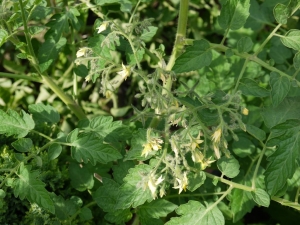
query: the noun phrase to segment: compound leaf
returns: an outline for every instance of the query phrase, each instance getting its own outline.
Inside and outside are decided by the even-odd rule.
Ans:
[[[176,210],[176,213],[182,217],[176,217],[170,218],[172,219],[165,224],[168,225],[193,225],[197,224],[206,225],[224,225],[225,223],[224,217],[222,213],[216,206],[214,207],[209,207],[212,205],[208,205],[207,207],[203,206],[200,202],[192,200],[191,199],[188,203],[180,205]]]
[[[278,147],[274,153],[266,159],[269,161],[265,173],[265,177],[266,187],[268,192],[271,196],[276,194],[279,190],[283,188],[287,181],[287,179],[291,178],[296,170],[297,166],[296,160],[299,155],[300,141],[300,120],[289,120],[276,126],[271,130],[271,134],[269,140],[268,145],[277,145]]]
[[[245,23],[247,19],[250,14],[249,12],[250,6],[250,0],[227,0],[224,5],[222,5],[220,17],[219,15],[218,20],[219,24],[223,29],[227,29],[236,30],[242,27]]]
[[[21,200],[25,198],[26,197],[29,201],[31,203],[35,203],[41,207],[52,212],[53,214],[55,209],[53,201],[51,199],[49,194],[45,188],[45,184],[41,181],[37,179],[38,173],[37,171],[30,171],[30,166],[25,166],[22,162],[18,173],[18,178],[15,179],[13,184],[14,194],[17,198],[18,195]]]
[[[4,111],[0,110],[0,122],[1,120],[0,127],[0,134],[4,134],[7,136],[11,136],[13,135],[19,138],[24,137],[28,134],[28,132],[34,128],[35,124],[31,117],[26,113],[22,110],[21,112],[21,116],[16,112],[12,110],[9,109],[6,114]]]
[[[187,47],[185,52],[177,58],[174,66],[173,69],[176,73],[181,73],[188,72],[200,69],[204,67],[205,66],[209,66],[212,60],[212,52],[210,48],[209,42],[205,40],[197,40],[193,42],[193,46],[191,46]]]

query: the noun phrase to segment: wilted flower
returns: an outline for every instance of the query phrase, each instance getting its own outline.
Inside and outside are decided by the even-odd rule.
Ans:
[[[108,25],[109,25],[109,22],[105,21],[97,28],[95,28],[99,30],[97,32],[98,34],[106,30]]]
[[[148,188],[150,189],[153,199],[157,198],[156,197],[156,193],[157,187],[164,179],[162,176],[162,175],[157,179],[155,179],[155,177],[153,173],[152,173],[149,178],[148,183]]]
[[[214,152],[216,156],[217,160],[218,159],[221,157],[219,148],[218,144],[214,143],[213,146]]]
[[[122,67],[123,69],[121,71],[117,72],[118,74],[122,76],[122,78],[126,80],[129,75],[130,75],[131,71],[131,67],[129,66],[125,66],[122,62]]]
[[[220,141],[220,140],[222,133],[222,129],[219,127],[220,128],[216,129],[212,136],[212,141],[216,143],[219,143]]]
[[[179,189],[179,195],[182,191],[183,189],[185,192],[188,185],[188,180],[186,172],[184,172],[183,177],[181,179],[177,178],[176,179],[178,183],[178,185],[172,188],[176,189]]]

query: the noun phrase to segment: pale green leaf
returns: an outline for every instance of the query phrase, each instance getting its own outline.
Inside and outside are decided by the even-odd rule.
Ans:
[[[51,145],[50,145],[48,149],[48,158],[49,160],[53,160],[55,159],[61,154],[62,150],[62,146],[59,144],[55,143]]]
[[[290,82],[289,78],[282,76],[275,72],[271,72],[270,77],[270,85],[272,89],[271,90],[271,95],[273,106],[275,107],[279,105],[287,95],[290,89]]]
[[[21,116],[16,112],[12,110],[9,109],[6,114],[4,111],[0,110],[0,122],[1,120],[0,127],[0,134],[4,134],[7,136],[11,136],[13,135],[19,138],[24,137],[28,134],[28,132],[34,128],[35,124],[31,117],[26,113],[22,110],[21,112]]]
[[[262,189],[258,188],[253,192],[251,192],[253,199],[258,205],[266,207],[269,207],[270,203],[270,197],[267,193],[267,192]]]
[[[154,36],[156,33],[158,29],[158,28],[153,26],[149,26],[148,29],[144,29],[142,35],[140,36],[141,40],[145,41],[143,42],[147,42],[151,41],[151,40]]]
[[[224,225],[225,223],[224,217],[220,210],[216,206],[212,207],[210,207],[211,205],[206,206],[208,207],[203,206],[200,202],[192,200],[191,199],[188,203],[180,205],[176,210],[176,213],[182,217],[172,217],[170,221],[164,224],[167,225],[193,225],[197,224],[206,225]]]
[[[242,37],[242,38],[238,40],[237,44],[237,48],[238,52],[242,53],[244,52],[248,52],[252,50],[253,44],[252,39],[249,37]]]
[[[206,181],[206,176],[204,172],[202,171],[195,173],[189,172],[187,175],[188,181],[188,185],[187,189],[192,192],[199,188],[203,183],[204,185],[205,179]]]
[[[109,145],[103,143],[103,138],[98,136],[94,133],[88,133],[86,134],[82,133],[84,134],[79,134],[76,139],[70,143],[71,145],[72,157],[76,159],[78,162],[82,162],[87,163],[90,161],[93,166],[97,163],[95,162],[105,163],[103,164],[122,158],[122,156],[119,151],[118,151]]]
[[[262,129],[261,129],[257,127],[250,124],[246,124],[246,131],[254,137],[261,141],[265,140],[266,136],[265,130],[264,132]]]
[[[250,0],[227,0],[222,6],[220,15],[218,18],[219,25],[224,29],[227,29],[236,30],[242,27],[245,23],[247,19],[250,14],[249,12],[250,6]]]
[[[158,199],[149,203],[146,203],[139,207],[138,208],[138,216],[142,218],[156,218],[165,217],[170,213],[174,211],[177,207],[175,204],[168,201],[164,199]]]
[[[286,36],[282,36],[280,39],[285,46],[289,48],[291,48],[297,51],[300,51],[300,30],[295,29],[291,29],[284,35]]]
[[[11,144],[17,151],[22,152],[28,152],[34,147],[33,144],[32,140],[28,138],[21,138],[17,140],[11,143]]]
[[[177,58],[174,67],[173,65],[173,70],[177,73],[181,73],[188,72],[200,69],[206,66],[209,66],[212,60],[212,52],[210,48],[209,42],[206,42],[208,41],[201,39],[203,40],[198,40],[194,41],[192,46],[187,47],[185,52]]]
[[[120,127],[122,127],[122,122],[120,121],[113,121],[113,117],[109,116],[97,116],[91,119],[87,119],[87,118],[80,120],[78,124],[78,128],[80,128],[88,132],[92,131],[103,137],[104,137],[110,133],[114,130]]]
[[[53,214],[55,209],[53,201],[52,201],[48,192],[45,188],[45,184],[37,178],[39,172],[35,171],[30,171],[30,166],[25,166],[22,162],[18,172],[18,178],[15,179],[13,184],[14,194],[15,196],[20,198],[21,200],[25,198],[26,197],[29,201],[31,203],[35,203],[41,207],[52,212]]]
[[[270,92],[264,88],[260,87],[254,80],[247,78],[245,78],[240,81],[239,89],[242,91],[243,96],[244,95],[251,95],[257,97],[266,97],[270,95]]]
[[[52,124],[57,123],[59,122],[60,118],[60,116],[56,109],[49,105],[45,105],[42,103],[37,103],[39,104],[35,104],[29,105],[29,111],[33,116],[34,121],[37,123],[42,123],[47,122]]]
[[[151,202],[153,198],[149,189],[146,185],[147,180],[145,184],[145,176],[146,178],[150,173],[152,169],[152,167],[146,164],[140,164],[133,168],[129,169],[129,171],[128,175],[124,178],[124,182],[125,182],[120,188],[120,190],[119,195],[117,200],[116,209],[124,209],[128,208],[132,205],[134,208],[143,204],[147,201]]]
[[[240,170],[239,171],[240,166],[238,160],[237,160],[232,156],[229,158],[228,158],[224,156],[217,161],[217,165],[220,171],[226,176],[230,178],[234,178],[235,177],[239,174]]]
[[[266,159],[269,161],[265,173],[265,180],[268,193],[272,196],[276,194],[279,190],[283,188],[287,181],[287,179],[292,178],[292,177],[296,170],[297,166],[296,160],[299,155],[300,143],[300,120],[287,120],[287,121],[276,126],[272,128],[271,133],[269,140],[268,145],[276,144],[278,146],[275,152],[270,156]]]
[[[103,185],[98,188],[94,194],[93,192],[93,198],[96,202],[99,207],[105,212],[114,212],[117,201],[118,196],[120,191],[119,190],[119,184],[118,184],[114,181],[110,179],[103,177],[103,179],[102,177]]]
[[[274,16],[277,22],[282,24],[286,24],[288,19],[290,15],[290,13],[286,5],[282,4],[278,3],[280,4],[277,4],[274,8]]]
[[[135,56],[132,52],[131,54],[132,51],[128,52],[126,52],[126,58],[129,65],[135,65],[137,63],[136,60],[137,57],[138,62],[142,62],[140,61],[142,60],[145,53],[145,49],[143,48],[141,48],[135,52]]]
[[[50,66],[58,57],[59,52],[62,47],[66,44],[66,38],[62,37],[57,43],[52,38],[48,39],[43,43],[38,52],[39,67],[40,67],[41,72],[43,72],[47,70]]]
[[[266,126],[270,128],[289,119],[300,119],[300,101],[298,97],[294,97],[296,98],[285,98],[282,103],[277,106],[278,107],[271,106],[264,109],[263,110],[262,115]]]
[[[296,53],[293,59],[293,64],[295,69],[298,70],[300,69],[300,51]]]
[[[94,184],[93,174],[91,173],[85,165],[80,165],[76,163],[70,163],[69,168],[69,174],[71,181],[71,183],[72,187],[79,191],[83,191],[88,190],[93,188]]]
[[[0,29],[0,48],[6,41],[7,36],[8,38],[8,34],[6,30],[2,29]]]

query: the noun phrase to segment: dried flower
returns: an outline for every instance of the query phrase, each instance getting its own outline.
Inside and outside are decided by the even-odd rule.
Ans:
[[[97,28],[95,28],[99,30],[97,32],[98,34],[106,30],[108,25],[109,25],[109,22],[105,21]]]
[[[220,141],[220,140],[222,133],[222,129],[219,127],[220,128],[216,129],[212,136],[212,141],[216,143],[219,143]]]

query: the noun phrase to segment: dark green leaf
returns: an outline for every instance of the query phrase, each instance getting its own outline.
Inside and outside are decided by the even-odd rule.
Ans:
[[[221,27],[226,30],[227,29],[236,30],[242,27],[245,23],[249,15],[250,1],[251,0],[228,0],[222,5],[220,17],[219,15],[218,20],[218,21]]]
[[[22,138],[18,139],[18,140],[11,143],[14,148],[18,151],[21,152],[29,152],[33,147],[33,143],[31,139],[27,138]]]
[[[46,41],[44,42],[39,50],[38,57],[39,62],[39,66],[41,71],[42,72],[46,71],[49,67],[57,58],[60,50],[66,43],[66,38],[63,37],[56,43],[54,39],[46,39]]]
[[[187,174],[188,180],[188,185],[187,189],[192,192],[199,188],[203,183],[204,185],[205,179],[206,181],[206,176],[204,172],[202,171],[195,173],[190,172]]]
[[[217,165],[220,171],[226,176],[230,178],[234,178],[235,177],[239,174],[240,170],[239,171],[240,166],[238,160],[236,160],[232,155],[230,158],[224,157],[220,158],[217,162]]]
[[[138,208],[138,216],[141,218],[156,218],[165,217],[170,213],[174,211],[177,207],[175,204],[163,199],[158,199],[149,203],[146,203],[139,207]]]
[[[295,29],[291,29],[284,36],[280,38],[282,42],[286,47],[291,48],[297,51],[300,51],[300,30]]]
[[[43,6],[41,5],[37,5],[35,6],[33,11],[31,11],[30,16],[27,21],[32,20],[40,21],[46,18],[53,10],[52,8]]]
[[[88,133],[86,134],[80,134],[77,138],[77,139],[71,142],[72,147],[71,149],[72,153],[72,157],[76,159],[78,162],[82,162],[87,163],[90,161],[93,166],[97,163],[95,162],[105,163],[103,164],[122,158],[122,155],[115,149],[109,145],[103,143],[103,138],[101,138],[93,133]]]
[[[50,28],[45,35],[45,39],[48,40],[53,40],[55,44],[56,43],[58,43],[62,40],[61,39],[63,32],[68,32],[69,29],[68,18],[66,14],[56,14],[49,20],[51,21],[47,23],[47,26],[50,27]]]
[[[41,207],[52,212],[53,214],[55,209],[54,204],[50,197],[48,191],[44,188],[45,184],[39,179],[37,179],[38,173],[37,171],[30,171],[30,166],[25,166],[22,162],[18,172],[18,178],[15,179],[13,184],[14,194],[17,198],[18,195],[21,200],[22,200],[26,197],[30,202],[31,203],[35,203]]]
[[[176,213],[182,217],[172,217],[170,221],[164,224],[167,225],[194,225],[198,224],[205,225],[224,225],[225,223],[224,217],[220,210],[216,206],[212,207],[210,207],[211,205],[206,206],[208,207],[203,206],[200,202],[191,200],[188,203],[180,205],[176,210]]]
[[[1,120],[0,127],[0,134],[4,134],[7,136],[11,136],[13,135],[19,138],[24,137],[28,134],[28,132],[34,128],[35,124],[31,117],[23,111],[21,111],[21,116],[16,112],[12,110],[8,110],[6,114],[4,111],[0,110],[0,122]]]
[[[266,207],[269,207],[270,203],[270,197],[267,193],[267,192],[262,189],[258,188],[253,192],[251,192],[253,199],[258,205]]]
[[[255,147],[253,143],[248,139],[244,137],[239,137],[239,140],[233,142],[233,152],[238,156],[242,158],[246,157],[246,156],[250,155],[255,151]]]
[[[299,155],[300,141],[300,120],[287,120],[287,121],[276,126],[272,128],[270,137],[270,141],[277,144],[278,146],[275,152],[270,156],[267,159],[269,162],[265,172],[265,180],[268,193],[272,196],[282,188],[283,188],[288,179],[292,177],[297,167],[296,159]]]
[[[129,208],[124,210],[115,210],[106,214],[104,218],[111,223],[116,224],[123,224],[131,219],[132,219],[132,214]]]
[[[76,163],[71,163],[69,167],[69,174],[71,181],[71,183],[72,187],[79,191],[83,191],[88,190],[93,188],[94,184],[93,174],[91,173],[85,165],[80,165]]]
[[[270,48],[269,55],[275,62],[279,64],[283,64],[286,63],[289,58],[291,58],[292,54],[292,50],[288,48],[281,44],[279,45],[275,45]],[[271,62],[270,65],[272,65]]]
[[[243,95],[251,95],[257,97],[266,97],[270,95],[270,92],[267,90],[261,87],[253,80],[248,78],[245,78],[240,81],[239,89],[242,91]]]
[[[290,89],[290,82],[289,78],[282,76],[275,72],[271,72],[270,77],[270,85],[272,89],[271,90],[271,95],[273,106],[275,107],[279,105],[281,103],[288,93]]]
[[[84,221],[91,220],[93,217],[92,212],[89,208],[85,207],[84,206],[81,210],[80,208],[79,218],[80,216],[80,221]]]
[[[121,184],[123,183],[123,179],[127,174],[129,169],[134,167],[135,165],[136,164],[132,161],[122,161],[120,160],[118,164],[117,164],[112,167],[114,180],[118,183]]]
[[[177,58],[174,67],[173,65],[173,70],[177,73],[181,73],[188,72],[200,69],[206,66],[209,66],[212,60],[212,54],[209,43],[205,40],[201,39],[203,40],[197,40],[193,42],[193,46],[191,46],[187,47],[185,52]]]
[[[252,39],[249,37],[242,37],[237,43],[237,48],[238,52],[242,53],[244,52],[248,52],[252,50],[253,44]]]
[[[59,122],[60,118],[60,116],[56,109],[49,105],[45,105],[41,103],[37,103],[39,104],[35,104],[29,105],[29,112],[33,115],[33,119],[34,119],[36,123],[41,123],[48,122],[52,124],[57,123]]]
[[[62,146],[59,144],[55,143],[51,145],[50,146],[48,149],[48,158],[49,160],[53,160],[55,159],[61,154],[62,150]]]
[[[300,51],[296,53],[293,59],[293,64],[296,70],[299,70],[300,68]]]
[[[257,127],[249,124],[246,124],[246,131],[254,137],[261,141],[265,140],[266,136],[266,135],[265,131],[264,131]]]
[[[84,65],[81,64],[77,66],[74,68],[74,73],[78,76],[85,78],[88,74],[89,71],[88,68]]]

